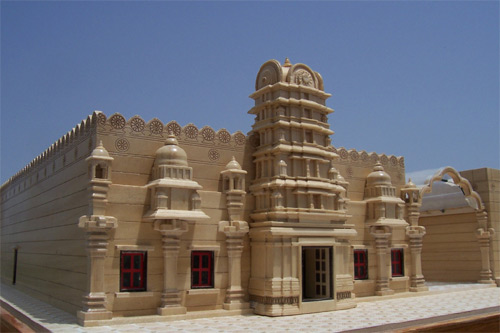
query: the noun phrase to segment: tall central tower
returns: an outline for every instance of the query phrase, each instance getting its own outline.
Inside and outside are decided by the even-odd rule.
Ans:
[[[249,190],[255,199],[250,232],[252,255],[252,264],[249,291],[255,306],[256,313],[273,316],[331,310],[354,306],[351,300],[352,278],[347,269],[349,250],[348,238],[356,234],[353,225],[346,225],[346,183],[331,163],[337,156],[330,148],[330,135],[334,133],[329,128],[327,115],[334,111],[324,104],[331,95],[324,92],[323,81],[319,74],[303,64],[292,65],[287,58],[283,66],[276,60],[269,60],[261,67],[256,79],[256,90],[250,97],[255,100],[255,106],[248,112],[256,116],[252,134],[256,137],[257,147],[253,157],[256,173]]]

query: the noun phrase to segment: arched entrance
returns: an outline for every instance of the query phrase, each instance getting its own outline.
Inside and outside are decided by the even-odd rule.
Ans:
[[[488,284],[494,284],[490,261],[490,240],[494,233],[493,229],[488,226],[487,214],[481,198],[478,193],[473,190],[469,181],[462,177],[453,167],[447,167],[439,170],[433,174],[419,191],[418,200],[419,205],[418,220],[417,225],[425,228],[426,235],[422,242],[422,272],[426,281],[465,282],[478,282]]]

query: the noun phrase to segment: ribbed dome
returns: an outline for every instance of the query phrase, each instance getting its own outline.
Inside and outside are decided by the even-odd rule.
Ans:
[[[242,169],[240,164],[236,161],[235,157],[233,156],[231,161],[226,165],[226,170],[232,170],[237,169],[235,170],[240,170]]]
[[[183,149],[178,146],[178,142],[174,135],[169,135],[166,141],[165,140],[165,145],[157,150],[156,153],[155,165],[167,165],[184,166],[188,166],[187,159],[187,154]]]
[[[384,169],[380,163],[377,163],[374,167],[373,172],[370,173],[367,177],[367,186],[382,185],[387,185],[391,186],[392,185],[391,178],[384,170]]]

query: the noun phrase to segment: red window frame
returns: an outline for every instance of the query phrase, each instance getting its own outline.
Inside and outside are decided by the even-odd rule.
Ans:
[[[146,284],[147,252],[136,252],[122,251],[120,258],[120,291],[146,291]]]
[[[354,278],[357,280],[361,280],[368,279],[368,257],[367,250],[354,250]]]
[[[191,288],[213,288],[213,251],[193,251],[191,258],[191,269],[192,281]]]
[[[404,276],[404,253],[403,249],[391,249],[391,256],[392,276],[395,277],[399,277]]]

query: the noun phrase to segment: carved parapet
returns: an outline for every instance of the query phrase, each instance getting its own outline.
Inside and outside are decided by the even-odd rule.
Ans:
[[[119,113],[115,113],[107,117],[104,113],[99,113],[98,124],[100,130],[136,136],[151,137],[161,138],[171,133],[180,141],[196,141],[203,145],[212,146],[215,144],[242,148],[246,145],[247,137],[240,130],[232,134],[226,129],[215,130],[208,126],[200,128],[193,124],[188,124],[182,127],[180,124],[173,120],[167,123],[162,122],[160,119],[154,118],[147,122],[140,116],[136,115],[127,120],[124,116]],[[118,138],[115,145],[118,151],[125,151],[129,149],[129,142],[124,138]],[[218,159],[217,150],[212,149],[213,153],[208,155],[213,158]]]

